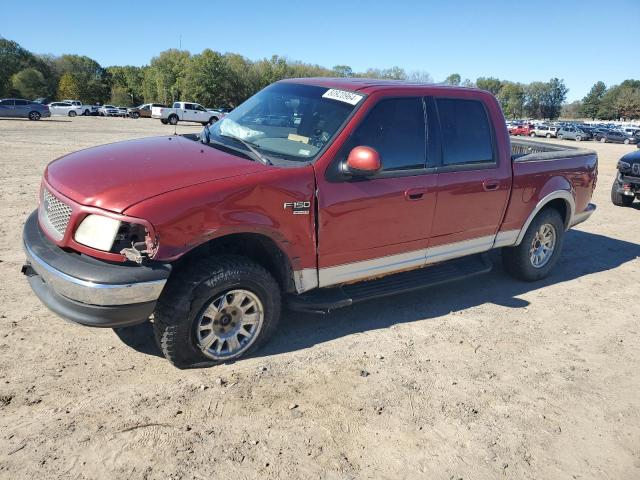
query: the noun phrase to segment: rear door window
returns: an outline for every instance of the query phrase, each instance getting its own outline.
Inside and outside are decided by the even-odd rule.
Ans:
[[[442,146],[442,161],[444,166],[465,165],[470,165],[482,163],[495,163],[493,151],[492,132],[488,117],[483,104],[476,100],[449,99],[439,98],[436,102],[440,123]]]

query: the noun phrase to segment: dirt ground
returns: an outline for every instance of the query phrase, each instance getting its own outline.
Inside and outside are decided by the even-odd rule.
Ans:
[[[324,316],[286,313],[277,337],[254,357],[211,369],[179,371],[162,358],[152,339],[150,324],[116,332],[76,326],[54,316],[35,298],[22,275],[21,227],[26,217],[36,206],[36,193],[45,164],[63,154],[94,145],[174,131],[156,121],[89,117],[40,121],[0,120],[0,440],[0,478],[129,479],[316,479],[497,479],[640,479],[640,288],[640,202],[633,208],[615,208],[608,199],[617,159],[635,146],[583,143],[600,154],[600,174],[595,199],[599,209],[591,219],[568,234],[561,261],[550,278],[534,285],[511,280],[498,264],[493,272],[476,280],[362,304]],[[179,125],[178,134],[199,128]]]

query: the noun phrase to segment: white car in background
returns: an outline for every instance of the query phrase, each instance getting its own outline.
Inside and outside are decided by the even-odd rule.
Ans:
[[[102,116],[120,116],[121,114],[118,108],[112,105],[102,105],[98,110],[99,115]]]
[[[82,106],[78,107],[69,102],[53,102],[48,105],[51,115],[62,115],[72,117],[83,114],[84,112]]]
[[[172,108],[164,107],[153,107],[151,117],[159,119],[164,124],[176,125],[179,121],[194,122],[200,123],[203,125],[214,123],[221,118],[220,114],[209,111],[200,104],[188,102],[174,102]]]

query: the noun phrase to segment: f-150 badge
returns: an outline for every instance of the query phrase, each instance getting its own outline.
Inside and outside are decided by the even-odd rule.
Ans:
[[[308,215],[310,210],[310,205],[311,205],[309,201],[298,201],[294,202],[285,202],[283,205],[284,209],[291,209],[293,214],[296,215],[300,214],[301,215]]]

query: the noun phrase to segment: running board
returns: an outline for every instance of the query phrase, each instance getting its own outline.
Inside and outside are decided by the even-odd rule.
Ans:
[[[486,254],[479,254],[465,257],[406,272],[388,275],[382,278],[334,287],[320,288],[298,295],[290,295],[287,300],[288,306],[291,310],[318,313],[327,313],[338,308],[346,307],[358,302],[412,291],[435,286],[491,272],[493,265]]]

